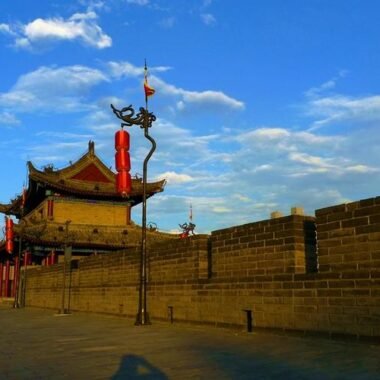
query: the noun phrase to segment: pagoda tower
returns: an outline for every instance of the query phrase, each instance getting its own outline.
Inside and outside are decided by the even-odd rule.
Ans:
[[[108,253],[112,251],[134,247],[140,245],[141,235],[141,228],[131,221],[131,208],[142,202],[143,192],[142,178],[133,178],[130,194],[122,197],[116,190],[115,173],[104,164],[95,153],[95,144],[90,140],[88,150],[79,160],[60,170],[56,170],[50,165],[41,170],[36,169],[32,163],[28,161],[29,181],[27,189],[8,204],[0,204],[0,212],[8,216],[12,215],[19,220],[13,224],[13,252],[10,253],[6,240],[0,242],[0,266],[5,266],[11,257],[16,258],[20,248],[18,244],[21,240],[21,251],[30,253],[29,257],[23,254],[32,265],[52,265],[63,255],[65,246],[70,245],[73,257],[79,258],[93,254]],[[147,198],[164,190],[165,180],[147,183]],[[169,234],[151,233],[154,240]]]

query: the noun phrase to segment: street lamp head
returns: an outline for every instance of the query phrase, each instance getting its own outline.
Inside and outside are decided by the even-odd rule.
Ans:
[[[122,120],[121,127],[128,126],[138,125],[142,128],[146,129],[152,127],[152,123],[156,120],[156,116],[152,112],[148,112],[146,108],[140,106],[139,111],[135,117],[135,112],[134,108],[130,105],[119,110],[117,109],[111,104],[111,107],[116,117]]]

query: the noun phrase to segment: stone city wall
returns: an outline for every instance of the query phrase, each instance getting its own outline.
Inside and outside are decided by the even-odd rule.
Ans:
[[[317,210],[316,218],[299,215],[291,215],[216,231],[209,235],[199,235],[183,240],[155,243],[149,250],[148,310],[152,319],[169,320],[245,328],[251,323],[253,330],[258,328],[275,329],[333,335],[348,335],[380,338],[380,197]],[[137,311],[139,254],[138,249],[101,256],[92,256],[73,263],[66,276],[65,309],[109,313],[135,317]],[[63,263],[48,267],[37,267],[27,270],[26,305],[59,309],[62,304]]]

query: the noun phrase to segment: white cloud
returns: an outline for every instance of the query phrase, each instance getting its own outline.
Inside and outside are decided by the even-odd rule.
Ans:
[[[158,176],[157,175],[157,180],[166,179],[169,185],[177,185],[186,183],[190,182],[194,180],[190,175],[177,173],[173,171],[168,171],[164,173],[163,173]]]
[[[241,110],[245,108],[244,103],[229,96],[220,91],[207,90],[205,91],[191,91],[183,89],[167,83],[162,80],[156,76],[152,75],[150,79],[152,85],[163,94],[174,96],[178,96],[182,99],[177,102],[177,106],[180,110],[185,108],[186,104],[203,105],[219,105],[234,109]]]
[[[338,110],[345,111],[345,112],[350,111],[351,115],[354,116],[359,114],[360,115],[365,112],[368,113],[371,118],[373,111],[377,111],[376,115],[377,117],[380,110],[380,97],[378,94],[377,96],[373,96],[361,98],[352,98],[341,96],[322,98],[315,100],[311,103],[316,109],[321,111],[334,113]]]
[[[378,172],[380,171],[380,169],[362,164],[352,164],[352,159],[336,156],[329,158],[311,155],[306,153],[293,152],[288,155],[290,160],[304,165],[307,168],[300,171],[299,168],[294,168],[294,172],[289,175],[293,177],[299,177],[309,175],[326,173],[327,174],[332,174],[338,176],[353,174],[362,174]]]
[[[108,81],[108,79],[103,73],[98,70],[83,66],[75,65],[64,67],[49,67],[43,66],[34,71],[20,76],[16,83],[8,93],[0,93],[0,105],[6,106],[21,112],[32,112],[36,110],[42,110],[48,106],[50,112],[71,112],[80,111],[91,107],[83,102],[88,90],[102,82]]]
[[[181,100],[177,102],[176,105],[176,106],[179,111],[183,111],[185,108],[186,107],[184,102],[185,101]]]
[[[312,117],[317,120],[312,122],[309,131],[313,131],[326,126],[343,126],[352,125],[360,128],[380,122],[380,95],[355,96],[348,96],[336,93],[332,91],[336,86],[337,82],[348,74],[348,70],[341,70],[336,76],[317,87],[312,88],[305,92],[307,98],[304,107],[306,115]]]
[[[286,215],[293,204],[303,204],[308,214],[312,213],[314,209],[350,199],[358,199],[369,190],[368,182],[376,183],[379,179],[378,146],[374,135],[365,140],[363,135],[327,135],[323,133],[290,129],[279,126],[263,126],[244,130],[231,128],[228,121],[223,120],[223,128],[218,128],[213,120],[213,132],[206,127],[204,132],[199,128],[192,130],[192,124],[186,118],[178,118],[178,124],[163,117],[159,111],[160,118],[153,124],[152,133],[157,142],[157,149],[149,164],[149,182],[158,178],[166,178],[168,182],[164,193],[149,199],[149,219],[168,229],[176,228],[177,223],[187,221],[189,204],[193,204],[195,223],[199,232],[268,218],[271,211],[279,209]],[[82,66],[72,66],[65,68],[43,67],[20,78],[8,93],[0,95],[0,105],[9,106],[3,99],[14,97],[24,99],[19,108],[32,109],[31,102],[47,99],[42,105],[47,106],[47,102],[67,107],[67,104],[85,105],[92,111],[81,119],[88,129],[78,131],[78,136],[62,133],[62,144],[50,146],[45,151],[40,143],[36,149],[26,149],[27,157],[42,163],[67,161],[76,157],[86,148],[89,137],[97,142],[97,152],[105,153],[107,165],[113,164],[114,151],[112,137],[119,124],[109,108],[109,103],[124,104],[120,98],[107,96],[107,91],[100,98],[89,101],[88,92],[95,85],[124,77],[142,81],[143,69],[126,62],[109,62],[106,68],[101,71]],[[179,108],[209,101],[235,109],[230,102],[219,98],[215,99],[207,92],[189,91],[167,83],[153,75],[151,79],[158,92],[171,97]],[[133,158],[133,173],[140,172],[148,148],[139,128],[131,128],[131,154]],[[151,71],[164,72],[170,68],[151,67]],[[53,138],[53,133],[41,135],[46,141]],[[363,153],[355,156],[358,146],[364,146]],[[355,197],[355,191],[361,195]]]
[[[143,76],[144,72],[144,68],[142,64],[140,67],[136,66],[126,61],[117,62],[115,61],[111,61],[107,63],[107,66],[111,76],[116,78],[127,77],[136,77]],[[171,67],[167,66],[154,66],[149,68],[149,73],[160,72],[165,72],[172,69]]]
[[[380,170],[379,168],[376,168],[370,167],[366,165],[362,165],[358,164],[359,165],[348,166],[346,169],[346,171],[350,172],[361,173],[368,173],[379,172]]]
[[[93,134],[80,134],[76,133],[66,132],[58,131],[60,132],[46,131],[36,132],[36,136],[41,136],[51,138],[68,139],[87,139],[89,140],[93,138]]]
[[[79,65],[73,65],[75,66],[55,67],[49,67],[43,66],[36,70],[25,75],[21,76],[14,87],[14,90],[18,90],[37,91],[55,90],[60,93],[67,94],[76,91],[84,92],[93,86],[101,82],[109,80],[104,74],[98,70]]]
[[[317,188],[308,187],[307,192],[299,192],[298,195],[297,204],[302,206],[311,211],[306,213],[313,216],[315,209],[320,208],[327,207],[331,205],[335,205],[343,203],[348,203],[354,200],[343,195],[341,191],[336,188],[332,183],[327,186],[321,186]]]
[[[4,23],[0,23],[0,32],[3,32],[8,33],[10,30],[9,25]]]
[[[154,66],[151,68],[149,68],[149,71],[152,72],[164,72],[172,69],[172,67],[168,66]]]
[[[113,44],[111,37],[104,33],[101,28],[97,23],[97,14],[93,11],[89,11],[85,13],[75,13],[69,19],[64,19],[60,17],[43,19],[44,18],[38,18],[25,25],[20,25],[16,24],[8,27],[10,31],[15,37],[14,45],[19,48],[26,49],[32,49],[38,47],[40,43],[46,43],[63,40],[71,41],[78,40],[86,45],[101,49],[109,47]]]
[[[224,105],[232,108],[239,109],[244,109],[244,103],[228,96],[222,92],[218,91],[207,90],[202,92],[190,91],[186,91],[182,92],[183,98],[185,102],[189,103],[204,104],[211,103]]]
[[[126,0],[127,3],[132,4],[138,5],[140,6],[144,6],[149,4],[149,0]]]
[[[211,5],[213,0],[203,0],[202,7],[202,8],[206,8],[210,6]]]
[[[156,89],[158,94],[171,96],[179,98],[176,102],[176,106],[177,110],[184,110],[189,105],[208,106],[213,105],[224,106],[232,109],[241,110],[245,108],[244,103],[227,95],[220,91],[207,90],[205,91],[189,91],[165,82],[156,75],[149,75],[149,83]],[[113,61],[109,61],[107,66],[111,76],[115,78],[128,77],[136,77],[143,76],[144,72],[143,66],[139,67],[132,64],[126,61],[119,62]],[[167,66],[154,66],[149,68],[149,72],[153,73],[165,72],[173,68]]]
[[[305,94],[308,97],[313,97],[318,95],[322,92],[326,90],[335,88],[336,84],[336,81],[334,80],[330,80],[326,82],[317,87],[314,87],[306,91]]]
[[[318,86],[316,87],[311,88],[305,92],[306,96],[311,98],[320,96],[322,93],[335,88],[338,81],[343,78],[348,74],[348,70],[340,70],[337,75]]]
[[[24,158],[40,165],[52,164],[62,167],[68,166],[70,161],[78,155],[86,146],[88,142],[88,138],[85,134],[84,136],[78,135],[76,139],[73,135],[68,137],[64,135],[59,136],[59,138],[53,138],[47,134],[46,136],[46,140],[42,140],[38,145],[26,146],[23,151]]]
[[[217,135],[195,136],[190,131],[163,120],[157,120],[154,133],[159,145],[155,163],[152,168],[153,172],[163,168],[169,169],[160,178],[172,175],[177,182],[172,185],[169,180],[165,190],[165,202],[160,198],[159,204],[152,201],[152,220],[161,220],[160,224],[165,222],[162,213],[171,212],[170,221],[175,217],[182,222],[181,212],[186,215],[187,203],[191,201],[197,210],[196,217],[199,231],[205,232],[208,228],[207,223],[212,219],[213,229],[269,218],[270,212],[280,208],[287,216],[293,204],[304,204],[307,213],[312,214],[314,209],[348,198],[341,195],[347,181],[357,179],[357,184],[361,183],[360,177],[368,173],[378,174],[377,168],[365,162],[352,159],[343,149],[347,139],[340,136],[322,136],[308,132],[266,127],[240,133],[235,140],[240,144],[231,153],[223,152],[224,141],[231,141],[231,134],[229,130]],[[175,167],[180,164],[180,171]],[[214,219],[218,215],[223,217]]]
[[[216,24],[216,19],[212,14],[208,13],[203,13],[205,14],[201,14],[200,16],[203,23],[208,26],[211,26]]]
[[[91,11],[92,10],[97,9],[101,10],[102,9],[108,9],[108,7],[106,5],[105,1],[101,0],[79,0],[79,3],[82,5],[87,7],[87,9]]]
[[[224,144],[231,141],[231,131],[227,129],[217,134],[196,135],[191,129],[186,129],[159,117],[151,131],[157,142],[157,149],[149,165],[149,182],[163,177],[168,180],[165,192],[149,199],[149,220],[157,223],[159,229],[173,229],[188,219],[189,203],[193,205],[194,221],[197,225],[196,232],[206,232],[215,229],[269,218],[270,212],[280,210],[287,216],[293,204],[302,204],[307,214],[313,214],[314,209],[358,198],[353,192],[366,186],[368,174],[375,183],[379,175],[378,167],[369,163],[362,157],[358,159],[351,157],[347,142],[348,137],[334,136],[325,136],[315,133],[279,128],[264,127],[249,131],[239,132],[228,152],[224,150]],[[99,152],[101,144],[97,141],[104,141],[101,153],[107,152],[108,164],[113,163],[112,132],[116,127],[112,114],[99,107],[88,119]],[[82,140],[80,144],[60,144],[54,147],[63,157],[63,163],[77,156],[87,143],[89,136],[83,133],[77,138],[66,135],[63,142],[72,143]],[[146,154],[146,142],[137,128],[131,128],[133,172],[141,172],[141,163]],[[27,150],[28,154],[40,163],[58,162],[47,158],[53,156],[40,147],[36,150]],[[134,208],[134,218],[138,223],[140,217],[139,208]]]
[[[232,197],[233,198],[239,201],[244,202],[250,202],[252,201],[251,198],[248,197],[244,195],[237,193],[235,194],[233,194]]]
[[[289,154],[289,159],[293,161],[308,165],[321,167],[324,168],[335,168],[338,166],[331,164],[332,159],[325,159],[321,157],[315,156],[310,155],[306,153],[297,152],[293,152]]]
[[[162,165],[169,167],[167,171],[169,172],[173,170],[173,167],[179,166],[186,166],[198,164],[211,157],[211,153],[208,146],[210,142],[215,140],[218,137],[214,135],[202,136],[194,136],[190,130],[176,126],[174,123],[158,118],[154,125],[154,133],[155,139],[160,143],[154,157],[159,158]],[[142,153],[141,159],[143,157],[145,153]],[[184,162],[184,157],[186,158],[186,162]],[[160,171],[162,172],[162,167]]]
[[[262,127],[242,134],[237,137],[238,140],[242,142],[248,138],[249,139],[260,140],[266,141],[281,140],[285,138],[287,138],[291,135],[289,131],[283,128],[276,128]]]
[[[0,23],[0,33],[8,34],[13,35],[14,35],[14,33],[11,29],[9,25],[10,24]]]
[[[176,18],[172,16],[172,17],[165,18],[161,20],[158,24],[163,28],[165,29],[169,29],[173,27],[174,26],[176,22]]]
[[[107,64],[111,75],[114,77],[118,78],[125,77],[137,77],[143,75],[144,71],[144,67],[138,67],[128,62],[119,62],[111,61]]]
[[[17,119],[15,115],[9,112],[5,111],[1,113],[0,114],[0,124],[9,125],[18,125],[21,123],[19,119]]]
[[[242,145],[230,155],[231,176],[229,180],[235,184],[241,194],[246,194],[259,203],[271,203],[271,197],[262,198],[270,193],[274,194],[273,200],[280,204],[284,203],[289,205],[298,203],[298,197],[302,198],[306,208],[310,211],[344,198],[334,196],[327,191],[333,188],[344,194],[350,194],[362,187],[362,194],[355,197],[361,197],[365,189],[370,187],[369,182],[375,182],[380,172],[380,168],[376,159],[376,151],[375,146],[379,144],[375,138],[368,142],[364,134],[340,136],[341,135],[328,136],[310,132],[298,131],[282,128],[273,128],[265,127],[249,131],[241,132],[233,139]],[[315,194],[309,197],[300,194],[309,193],[311,189],[326,193],[326,199]],[[356,147],[366,144],[363,154],[354,154]],[[372,174],[370,180],[367,174]]]
[[[212,211],[213,212],[218,214],[223,213],[228,213],[232,211],[231,209],[224,206],[216,206],[211,209]]]
[[[189,208],[191,203],[193,211],[193,222],[197,225],[195,233],[206,233],[210,231],[210,218],[218,217],[219,223],[223,223],[231,217],[236,221],[239,218],[234,213],[233,207],[226,206],[226,199],[222,197],[203,196],[198,194],[192,196],[182,195],[168,195],[165,189],[165,193],[159,195],[151,198],[149,207],[151,220],[156,221],[159,227],[163,224],[167,225],[166,229],[171,230],[175,228],[180,223],[187,221],[189,216]],[[133,212],[140,215],[138,208],[134,208]],[[219,219],[220,214],[223,214],[223,221]],[[172,221],[177,219],[177,223]],[[168,226],[167,221],[171,221]]]
[[[319,145],[327,145],[334,146],[340,144],[344,139],[343,137],[334,135],[332,136],[318,135],[314,133],[302,131],[294,131],[283,128],[275,127],[262,127],[246,132],[244,132],[234,137],[234,139],[243,144],[260,144],[261,148],[270,145],[278,150],[291,151],[295,149],[295,145],[302,144],[314,146]]]
[[[273,166],[269,164],[264,164],[256,166],[254,170],[255,172],[266,171],[272,170]]]

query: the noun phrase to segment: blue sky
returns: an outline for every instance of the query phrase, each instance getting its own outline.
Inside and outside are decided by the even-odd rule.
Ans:
[[[136,109],[144,104],[142,86],[144,57],[148,60],[150,84],[157,89],[148,106],[158,117],[150,132],[159,146],[149,166],[149,180],[167,178],[166,190],[148,202],[148,220],[157,223],[160,230],[172,231],[187,219],[191,203],[198,233],[268,218],[271,211],[278,210],[287,215],[293,205],[303,206],[311,216],[317,208],[379,195],[380,169],[379,161],[380,83],[380,3],[376,0],[259,0],[255,1],[205,0],[107,0],[42,0],[31,2],[15,0],[0,2],[0,129],[1,173],[0,202],[6,203],[20,192],[27,176],[26,161],[30,160],[38,167],[53,163],[56,168],[63,168],[87,151],[87,140],[95,140],[97,153],[107,165],[114,165],[113,135],[120,125],[109,108],[110,102],[121,108],[132,103]],[[142,173],[142,161],[149,147],[140,130],[132,127],[132,173]],[[139,223],[141,210],[137,207],[132,217]]]

